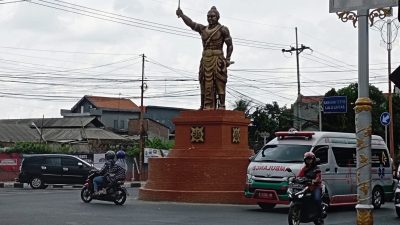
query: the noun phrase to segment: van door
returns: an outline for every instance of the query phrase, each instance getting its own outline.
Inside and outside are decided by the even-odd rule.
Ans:
[[[332,195],[355,195],[357,191],[356,185],[352,181],[352,177],[356,176],[355,175],[356,163],[356,148],[352,147],[332,147],[332,151],[335,159],[334,168],[335,185],[331,186],[332,191]],[[343,201],[348,202],[348,201],[352,202],[353,199],[343,199]],[[352,196],[347,197],[352,198]]]
[[[44,179],[46,183],[51,183],[56,184],[61,182],[62,173],[61,162],[61,158],[59,157],[45,157],[43,164],[41,166],[42,176]]]
[[[63,183],[68,184],[83,184],[88,174],[89,169],[87,165],[83,163],[79,160],[73,157],[62,157],[62,165],[63,175],[62,180],[63,178]]]
[[[321,172],[322,176],[328,172],[330,172],[330,168],[328,164],[328,156],[329,146],[327,145],[319,145],[321,146],[316,146],[313,150],[313,152],[318,160],[319,160],[319,165]]]

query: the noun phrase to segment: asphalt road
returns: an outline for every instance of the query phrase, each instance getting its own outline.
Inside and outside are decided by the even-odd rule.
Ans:
[[[283,205],[265,213],[255,205],[196,204],[161,202],[149,202],[137,200],[137,188],[127,188],[130,194],[124,206],[117,206],[110,202],[103,202],[94,200],[90,203],[83,203],[80,199],[80,189],[54,189],[38,190],[24,189],[2,188],[0,192],[0,225],[7,225],[114,225],[125,224],[148,225],[236,225],[287,225],[288,208]],[[329,210],[326,225],[354,225],[356,214],[354,207],[342,207]],[[400,219],[395,215],[393,202],[388,202],[381,209],[374,212],[374,225],[399,225]]]

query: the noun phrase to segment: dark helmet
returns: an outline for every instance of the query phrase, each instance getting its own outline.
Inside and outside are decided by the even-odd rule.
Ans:
[[[125,159],[126,155],[124,151],[123,150],[119,150],[118,152],[117,150],[116,157],[118,159]]]
[[[116,155],[114,151],[110,150],[106,152],[105,155],[105,159],[107,160],[111,160],[115,158],[115,154]]]
[[[315,154],[311,152],[306,152],[304,155],[304,161],[305,163],[306,159],[312,159],[313,164],[316,160]]]

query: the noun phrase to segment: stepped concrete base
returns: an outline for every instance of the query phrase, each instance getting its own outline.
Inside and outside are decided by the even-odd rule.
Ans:
[[[184,112],[174,120],[176,127],[176,138],[175,147],[166,158],[150,158],[149,162],[148,179],[145,185],[139,189],[139,199],[151,201],[167,201],[201,203],[249,204],[254,204],[254,202],[244,197],[244,189],[246,181],[246,172],[249,161],[248,159],[253,153],[248,147],[248,141],[247,137],[249,120],[245,118],[244,113],[236,111],[218,110],[210,111],[194,111]],[[202,141],[198,142],[193,142],[193,128],[201,127],[203,131]]]

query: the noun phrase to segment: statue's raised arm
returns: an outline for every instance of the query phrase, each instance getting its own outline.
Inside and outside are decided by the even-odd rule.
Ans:
[[[203,29],[205,28],[205,26],[192,21],[188,16],[187,17],[179,7],[176,11],[176,15],[182,19],[186,25],[190,27],[193,30],[199,32]]]
[[[228,28],[218,23],[220,16],[219,12],[214,5],[207,13],[207,17],[208,25],[206,26],[193,22],[190,18],[185,15],[179,7],[176,12],[177,16],[181,18],[187,26],[200,34],[203,47],[202,57],[200,62],[199,71],[199,79],[201,95],[201,104],[200,109],[207,110],[219,109],[221,110],[225,109],[226,84],[227,82],[227,67],[234,62],[230,60],[233,49],[232,39]],[[224,44],[227,46],[226,55],[224,56],[223,48]]]

